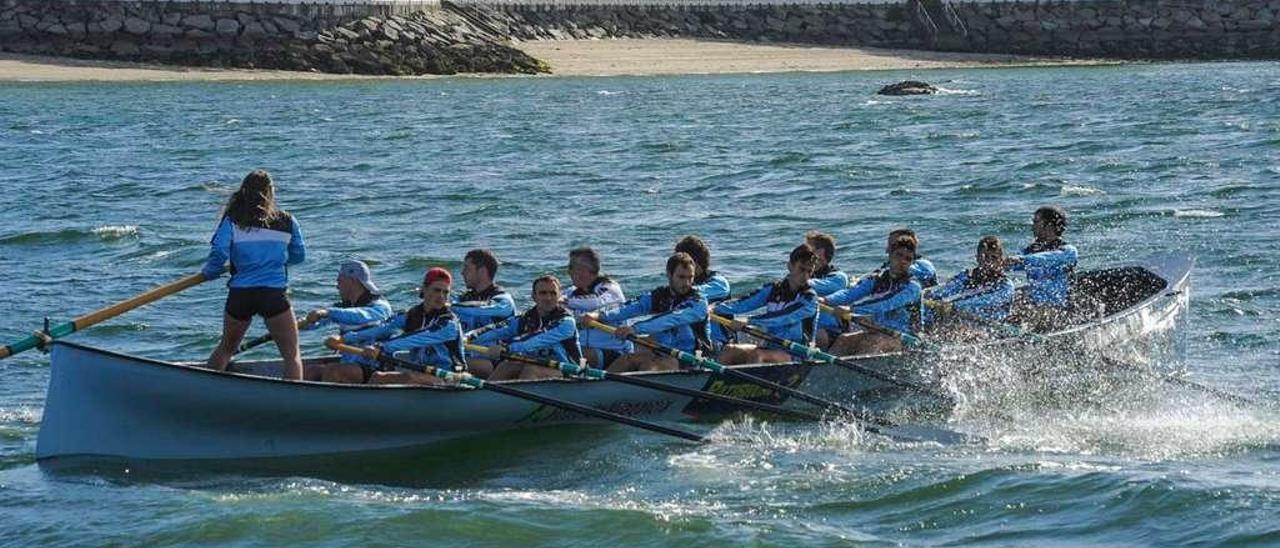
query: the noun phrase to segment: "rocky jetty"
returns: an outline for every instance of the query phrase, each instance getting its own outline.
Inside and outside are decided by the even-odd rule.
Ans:
[[[920,95],[929,95],[938,93],[940,91],[937,87],[922,81],[909,80],[883,86],[877,93],[878,95],[897,96]]]

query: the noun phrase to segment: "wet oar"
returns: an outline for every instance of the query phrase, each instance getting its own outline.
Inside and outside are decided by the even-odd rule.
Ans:
[[[1258,408],[1275,408],[1276,406],[1242,396],[1214,387],[1173,375],[1164,375],[1148,369],[1140,365],[1132,364],[1104,356],[1099,356],[1100,360],[1112,367],[1138,372],[1176,386],[1200,391],[1239,405],[1250,406]]]
[[[706,442],[705,438],[695,433],[625,416],[579,404],[542,395],[499,384],[489,383],[465,373],[457,373],[436,367],[421,365],[388,355],[379,353],[374,357],[379,362],[425,373],[472,388],[487,390],[561,409],[654,432],[697,442]],[[334,339],[327,339],[325,345],[331,349],[344,353],[356,355],[365,355],[362,348],[344,344]]]
[[[641,378],[609,372],[605,370],[579,366],[575,364],[546,359],[541,359],[508,352],[502,354],[499,359],[554,369],[571,376],[581,375],[588,378],[607,380],[708,401],[715,401],[753,410],[811,420],[821,420],[820,415],[804,411],[698,390],[685,388]],[[478,345],[466,344],[467,349],[478,353],[487,354],[490,348]]]
[[[124,313],[207,281],[202,274],[195,274],[153,289],[126,300],[79,317],[71,321],[49,327],[44,334],[52,340],[63,337]],[[41,344],[42,338],[34,334],[16,342],[0,348],[0,359],[37,347]]]
[[[830,313],[855,324],[867,330],[894,337],[905,346],[931,352],[939,352],[939,347],[914,335],[882,326],[875,323],[865,317],[854,314],[847,310],[830,306],[825,304],[820,304],[821,311]]]
[[[935,441],[941,443],[966,443],[974,440],[970,437],[956,432],[926,427],[907,427],[894,424],[882,418],[871,416],[858,410],[740,371],[729,368],[715,361],[660,344],[648,338],[629,335],[627,340],[665,354],[691,366],[707,369],[721,375],[735,378],[770,389],[830,411],[838,412],[857,419],[859,427],[869,432],[907,441]],[[617,328],[589,319],[585,326],[613,334]]]
[[[748,323],[712,314],[711,319],[729,329],[742,332],[762,340],[774,343],[784,348],[789,352],[802,358],[840,366],[863,375],[900,387],[948,401],[955,400],[949,395],[940,393],[927,387],[880,372],[846,359],[838,357],[813,347],[773,335],[767,332],[749,325]]]
[[[236,350],[233,354],[239,354],[271,341],[272,337],[269,332],[249,341],[243,342]],[[297,329],[300,331],[315,324],[317,322],[304,319],[297,322]]]

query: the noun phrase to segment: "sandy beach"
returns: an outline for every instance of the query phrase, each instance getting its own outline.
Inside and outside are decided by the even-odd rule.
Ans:
[[[911,69],[916,70],[974,67],[1070,64],[1084,64],[1097,62],[1010,55],[937,52],[864,48],[846,48],[759,44],[673,39],[632,40],[633,39],[518,42],[517,47],[551,64],[554,76],[592,76],[745,73]],[[0,81],[166,81],[329,80],[371,78],[367,76],[284,71],[189,67],[34,56],[0,53]]]

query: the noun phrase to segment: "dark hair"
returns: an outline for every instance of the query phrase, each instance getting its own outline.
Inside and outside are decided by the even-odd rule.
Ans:
[[[834,259],[836,250],[834,237],[828,234],[820,232],[816,230],[812,230],[805,234],[805,241],[815,249],[823,251],[828,261]]]
[[[276,207],[274,193],[274,185],[270,174],[263,170],[255,170],[246,175],[237,191],[231,195],[224,209],[224,215],[228,217],[240,228],[266,227],[285,213]]]
[[[812,265],[816,260],[816,254],[814,248],[810,245],[806,243],[804,244],[800,244],[791,251],[789,257],[789,264],[794,264],[803,262]]]
[[[672,275],[678,266],[687,266],[696,274],[698,270],[697,265],[693,257],[686,253],[682,252],[677,252],[670,256],[666,263],[666,272],[668,276]]]
[[[590,247],[581,247],[570,250],[569,254],[570,262],[577,261],[583,261],[588,265],[593,273],[598,275],[600,270],[600,256],[597,251]]]
[[[889,246],[889,253],[891,254],[901,248],[908,248],[914,255],[917,250],[917,243],[915,239],[907,235],[900,235],[891,242]]]
[[[1043,206],[1035,211],[1034,217],[1042,218],[1054,228],[1059,236],[1065,232],[1067,225],[1067,213],[1061,208],[1057,206]]]
[[[491,278],[496,276],[499,266],[499,262],[495,255],[489,250],[485,249],[472,249],[464,256],[464,261],[469,262],[486,270]]]
[[[693,235],[687,235],[676,244],[674,251],[688,254],[698,266],[697,276],[703,276],[710,271],[711,258],[710,255],[710,250],[703,240]]]
[[[1001,240],[997,237],[993,235],[988,235],[981,238],[977,245],[978,253],[986,249],[992,249],[1000,251],[1003,255],[1003,245]]]
[[[907,236],[918,242],[918,238],[916,232],[912,229],[904,227],[891,230],[888,234],[888,238],[891,242],[901,236]]]
[[[555,284],[557,288],[562,287],[559,279],[555,276],[551,274],[544,274],[534,279],[531,286],[531,291],[536,293],[536,286],[542,282],[550,282]]]

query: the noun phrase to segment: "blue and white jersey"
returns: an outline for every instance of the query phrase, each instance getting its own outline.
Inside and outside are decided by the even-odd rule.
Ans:
[[[807,345],[813,342],[818,312],[817,294],[808,284],[798,290],[792,288],[787,279],[784,278],[776,282],[766,284],[745,298],[723,302],[715,307],[715,312],[720,315],[729,316],[748,313],[763,307],[767,312],[747,319],[748,323],[761,328],[772,335]],[[765,344],[770,348],[777,345]]]
[[[211,280],[220,276],[229,259],[231,276],[227,286],[234,288],[262,287],[267,288],[288,288],[287,266],[305,261],[305,249],[303,239],[297,222],[290,214],[283,213],[268,226],[245,228],[236,225],[229,216],[223,216],[211,240],[211,250],[202,272],[206,278]]]
[[[814,273],[810,281],[811,286],[819,297],[824,297],[841,290],[845,289],[849,286],[850,278],[847,274],[833,265],[829,264],[821,270]]]
[[[1025,272],[1028,280],[1028,295],[1032,303],[1063,308],[1068,307],[1070,292],[1069,279],[1078,261],[1078,253],[1076,248],[1060,239],[1047,242],[1036,241],[1023,250],[1018,262],[1010,269]]]
[[[938,285],[936,269],[930,260],[923,257],[918,257],[911,265],[908,270],[912,277],[921,285],[922,289],[927,289]],[[889,261],[885,261],[878,269],[862,277],[877,277],[890,269]]]
[[[706,299],[709,306],[713,306],[732,297],[730,284],[726,277],[715,271],[710,271],[705,274],[703,281],[696,281],[694,286]],[[707,328],[712,346],[712,352],[716,351],[730,340],[731,335],[721,326],[708,320]],[[695,331],[700,331],[700,327],[694,326]]]
[[[926,293],[926,298],[949,304],[966,314],[993,321],[1002,321],[1009,315],[1014,293],[1014,283],[1003,273],[997,276],[984,276],[975,269],[960,272],[945,284]],[[936,319],[931,309],[927,306],[922,309],[923,313],[922,318],[925,325],[929,325]]]
[[[416,363],[461,372],[466,370],[466,360],[465,345],[459,321],[448,306],[428,312],[419,304],[382,325],[345,334],[342,339],[348,344],[365,345],[381,342],[382,352],[389,354],[409,351],[409,360]]]
[[[497,284],[493,284],[488,289],[478,292],[470,289],[461,295],[454,297],[451,307],[460,320],[463,330],[468,332],[493,323],[504,321],[513,317],[516,311],[514,300],[506,290]]]
[[[608,308],[620,305],[627,301],[620,285],[609,277],[598,277],[588,288],[570,287],[566,294],[564,305],[577,317],[590,312],[605,312]],[[581,343],[583,347],[604,350],[612,350],[624,353],[632,352],[631,343],[595,329],[580,330]]]
[[[507,343],[509,351],[516,354],[526,355],[579,365],[583,356],[579,341],[579,334],[576,323],[571,313],[563,307],[558,307],[548,315],[541,315],[534,306],[521,315],[490,326],[476,335],[472,340],[475,344],[489,346],[499,343]]]
[[[381,325],[392,317],[394,313],[390,303],[380,295],[366,291],[355,303],[338,303],[328,309],[328,315],[317,323],[316,328],[328,325],[337,325],[340,335]],[[343,353],[340,360],[345,363],[366,363],[361,357]]]
[[[712,349],[707,328],[708,302],[696,288],[684,295],[676,295],[668,285],[655,289],[623,305],[601,315],[601,321],[606,324],[617,325],[637,317],[650,316],[631,325],[637,334],[651,336],[660,344],[691,353],[698,351],[708,352]]]
[[[914,333],[914,328],[918,321],[918,314],[922,291],[919,282],[910,274],[897,279],[887,270],[874,277],[868,276],[861,279],[852,287],[827,297],[825,302],[832,306],[849,306],[854,314],[872,316],[872,321],[880,326],[910,334]]]

